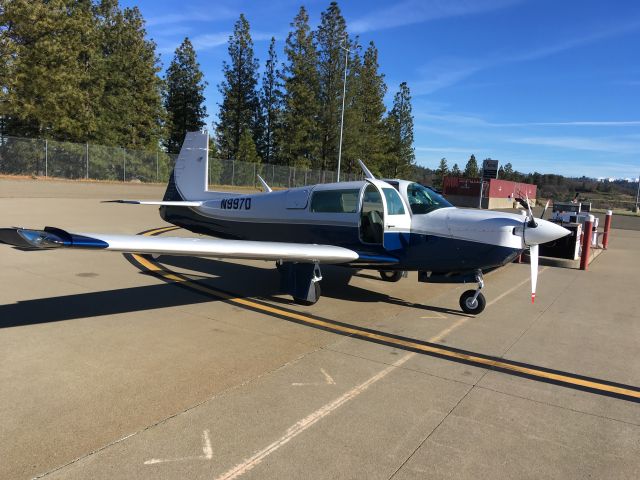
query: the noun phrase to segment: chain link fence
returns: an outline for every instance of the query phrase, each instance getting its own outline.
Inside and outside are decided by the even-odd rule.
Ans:
[[[39,176],[68,179],[84,179],[129,182],[160,183],[167,183],[177,156],[161,151],[152,152],[97,145],[3,136],[0,140],[0,174],[4,175]],[[254,163],[210,158],[209,163],[209,185],[256,187],[259,183],[256,175],[261,175],[272,188],[289,188],[320,183],[336,182],[336,172],[307,169],[279,165]],[[362,180],[362,174],[342,174],[342,181]]]

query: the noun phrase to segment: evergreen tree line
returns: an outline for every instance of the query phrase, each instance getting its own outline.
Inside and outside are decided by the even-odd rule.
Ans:
[[[333,1],[322,14],[319,26],[312,31],[307,10],[302,6],[291,23],[284,47],[284,61],[280,64],[276,52],[275,38],[272,38],[261,78],[259,74],[259,61],[255,58],[248,19],[242,14],[236,23],[228,45],[229,61],[223,64],[224,79],[218,87],[222,96],[216,129],[216,142],[221,158],[335,171],[340,154],[342,172],[360,171],[356,161],[363,159],[374,173],[395,177],[410,175],[415,159],[413,144],[413,122],[410,91],[406,83],[402,83],[394,98],[393,106],[387,113],[384,101],[387,90],[383,74],[379,72],[378,51],[373,41],[364,49],[359,40],[348,35],[346,22],[337,4]],[[344,115],[344,126],[341,144],[340,125]]]
[[[499,167],[498,174],[498,179],[514,181],[514,182],[550,185],[563,185],[566,179],[563,175],[549,174],[541,174],[537,172],[525,174],[514,170],[511,163],[507,163]],[[450,170],[446,158],[441,159],[438,167],[434,172],[434,185],[442,186],[443,177],[450,176],[469,178],[480,178],[482,174],[482,170],[479,166],[474,154],[472,154],[465,166],[464,170],[460,169],[456,162]],[[488,158],[485,160],[492,160]]]
[[[155,148],[162,138],[165,116],[162,101],[162,85],[154,43],[147,40],[142,15],[137,8],[120,9],[117,0],[12,0],[0,2],[0,111],[2,133],[8,135],[43,138],[74,142],[89,142],[132,148]]]
[[[4,135],[52,139],[70,142],[85,142],[136,149],[157,149],[160,144],[173,154],[179,150],[185,133],[205,127],[204,80],[193,46],[187,37],[178,48],[163,80],[159,75],[160,68],[153,41],[147,40],[143,17],[137,8],[121,8],[116,0],[13,0],[0,2],[0,132]],[[356,160],[363,159],[374,173],[397,177],[409,175],[415,162],[410,90],[405,82],[401,84],[388,113],[383,101],[388,89],[379,70],[378,53],[373,41],[365,48],[347,34],[347,25],[335,1],[322,13],[319,27],[312,31],[306,9],[302,6],[293,20],[284,47],[284,62],[279,62],[273,37],[261,76],[246,16],[240,15],[228,43],[229,60],[223,64],[224,81],[218,86],[222,98],[211,146],[221,158],[329,170],[335,170],[341,148],[342,172],[359,171]],[[340,123],[344,115],[344,130],[340,144]],[[347,84],[343,94],[344,74]]]

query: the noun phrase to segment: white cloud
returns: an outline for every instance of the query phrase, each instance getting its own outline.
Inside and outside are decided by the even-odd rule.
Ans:
[[[640,152],[640,142],[634,141],[633,137],[602,137],[596,138],[592,137],[548,136],[530,136],[532,137],[510,138],[505,138],[505,140],[514,143],[578,150],[593,151],[624,154]]]
[[[444,18],[476,14],[507,7],[521,2],[523,0],[450,0],[446,1],[432,0],[409,0],[370,13],[350,22],[350,30],[355,33],[361,33],[369,31],[386,29],[435,20]]]
[[[207,12],[200,10],[192,10],[181,13],[171,13],[148,17],[145,24],[149,27],[156,27],[166,25],[201,22],[207,22],[216,20],[220,20],[232,18],[238,16],[238,12],[225,7],[217,6],[213,12],[209,8]]]
[[[227,44],[230,36],[232,32],[227,31],[225,32],[218,32],[207,34],[198,35],[192,38],[191,41],[197,52],[201,52],[207,50],[216,48]],[[252,32],[251,37],[254,42],[261,41],[265,41],[277,36],[271,33],[265,32]],[[181,42],[177,42],[174,44],[169,44],[162,46],[157,49],[159,53],[173,53],[179,44]]]
[[[464,125],[478,127],[497,128],[514,127],[530,127],[534,126],[547,127],[640,127],[640,120],[588,120],[566,121],[548,121],[526,122],[500,122],[502,123],[490,122],[478,115],[455,113],[442,113],[438,114],[422,113],[418,112],[414,116],[417,120],[444,123],[449,123],[457,125]]]
[[[215,33],[199,35],[193,38],[192,42],[196,50],[203,50],[217,47],[223,45],[227,44],[231,32],[219,32]]]
[[[415,147],[415,152],[425,152],[432,153],[430,152],[441,153],[461,153],[470,154],[477,151],[487,150],[486,149],[475,147]]]
[[[443,57],[434,60],[423,66],[419,71],[423,74],[421,78],[409,82],[414,95],[425,95],[456,84],[480,71],[504,64],[531,61],[540,59],[572,49],[587,45],[611,37],[621,35],[640,29],[640,21],[635,20],[630,22],[620,24],[606,28],[591,34],[559,41],[553,44],[534,48],[527,51],[507,54],[501,53],[495,53],[484,58],[476,59]]]

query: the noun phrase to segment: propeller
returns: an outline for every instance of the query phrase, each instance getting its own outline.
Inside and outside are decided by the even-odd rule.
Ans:
[[[515,199],[520,203],[523,208],[527,210],[527,228],[536,228],[537,224],[531,208],[530,202],[528,198],[528,194],[526,193],[525,198],[519,197]]]
[[[540,219],[544,219],[543,218],[548,208],[550,203],[550,199],[548,199],[546,203],[544,208],[540,217]]]
[[[537,283],[538,271],[538,266],[539,248],[538,244],[530,245],[530,259],[531,281],[531,299],[532,305],[535,301]]]
[[[538,229],[538,224],[535,219],[527,193],[524,198],[517,198],[518,202],[527,210],[526,222],[522,229],[523,240],[523,244],[529,246],[530,252],[530,263],[531,285],[531,297],[532,305],[535,301],[537,284],[539,256],[539,242],[531,243],[527,243],[525,229]],[[549,200],[547,203],[540,218],[544,215],[549,204]]]

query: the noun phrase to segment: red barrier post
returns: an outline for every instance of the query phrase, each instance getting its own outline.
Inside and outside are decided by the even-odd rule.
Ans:
[[[594,215],[589,215],[586,220],[584,226],[582,244],[582,250],[580,262],[580,270],[588,270],[589,261],[592,238]]]
[[[607,250],[608,244],[610,227],[611,227],[612,212],[611,210],[607,210],[605,220],[604,230],[603,237],[603,248]]]

